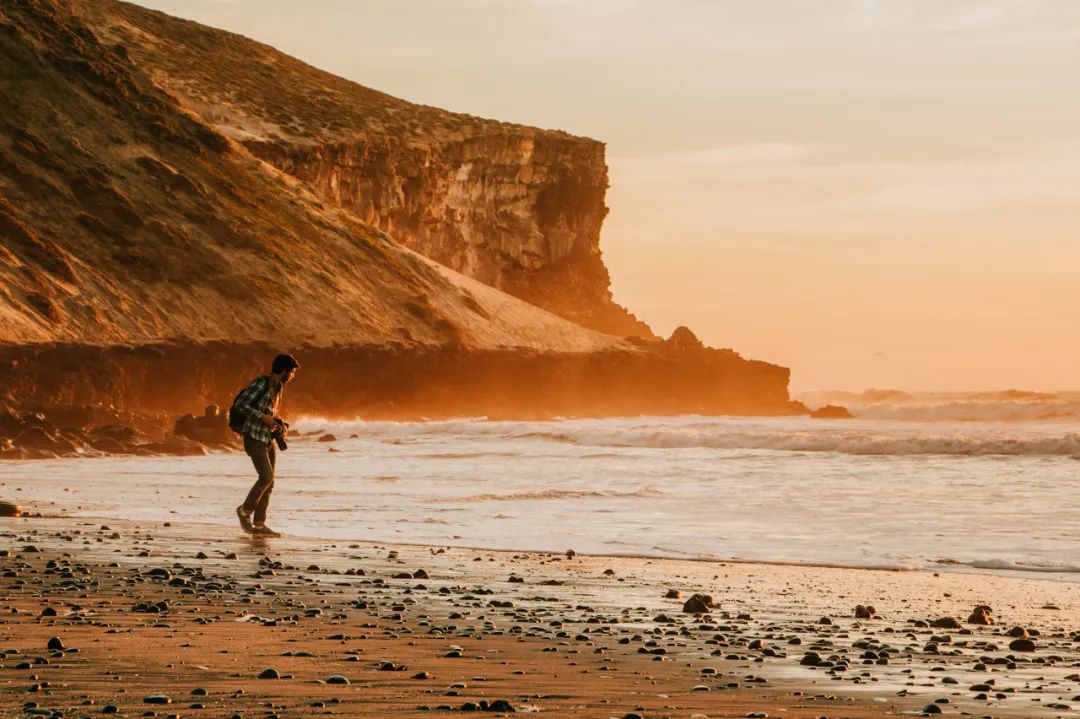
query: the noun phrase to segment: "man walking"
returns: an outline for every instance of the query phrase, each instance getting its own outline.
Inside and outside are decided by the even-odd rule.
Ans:
[[[241,526],[246,532],[260,536],[275,537],[281,535],[265,525],[268,506],[274,483],[276,456],[275,439],[284,437],[286,430],[284,423],[276,416],[283,388],[294,376],[299,366],[297,360],[289,354],[280,354],[272,361],[271,374],[260,376],[251,381],[237,397],[233,408],[244,417],[242,432],[245,451],[251,458],[258,475],[243,504],[236,509]]]

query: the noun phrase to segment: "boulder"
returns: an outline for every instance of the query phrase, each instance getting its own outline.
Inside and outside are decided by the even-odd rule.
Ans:
[[[92,437],[107,437],[125,443],[131,443],[136,437],[138,433],[133,427],[123,425],[112,424],[89,429],[88,434]]]
[[[1018,638],[1009,643],[1009,648],[1011,651],[1028,652],[1032,652],[1036,651],[1036,647],[1035,643],[1032,639],[1024,638]]]
[[[991,607],[987,605],[977,605],[967,619],[967,623],[985,626],[993,625],[993,621],[990,615],[992,611]]]
[[[118,454],[129,453],[133,450],[130,446],[110,437],[99,437],[90,441],[89,444],[92,448],[107,454]]]
[[[40,426],[29,426],[14,437],[14,444],[18,447],[30,450],[40,450],[60,455],[76,453],[76,446],[72,441],[56,433],[52,433]]]
[[[141,455],[152,454],[162,454],[180,456],[198,456],[207,454],[205,447],[197,441],[186,437],[174,436],[158,442],[152,442],[138,445],[134,448],[136,453]]]
[[[19,517],[22,513],[20,505],[4,501],[0,501],[0,517]]]
[[[713,607],[713,599],[711,595],[699,594],[695,594],[688,598],[682,608],[683,613],[702,614],[709,613]]]
[[[176,437],[185,437],[203,444],[216,445],[226,445],[232,442],[235,436],[228,426],[227,419],[221,412],[217,405],[210,405],[205,408],[203,415],[198,417],[188,414],[181,417],[175,423],[173,432]]]
[[[952,617],[942,617],[929,622],[929,626],[937,628],[956,629],[961,629],[960,621]]]

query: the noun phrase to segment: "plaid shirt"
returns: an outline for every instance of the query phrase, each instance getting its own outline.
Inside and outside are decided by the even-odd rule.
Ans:
[[[272,414],[276,416],[281,397],[282,387],[281,383],[269,376],[259,376],[250,382],[237,398],[236,406],[243,414],[247,415],[243,427],[243,434],[247,435],[260,442],[268,444],[271,440],[271,431],[261,419],[267,414]]]

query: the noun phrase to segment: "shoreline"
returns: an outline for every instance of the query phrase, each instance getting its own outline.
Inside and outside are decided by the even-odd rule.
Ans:
[[[457,711],[467,701],[504,699],[521,711],[544,711],[556,716],[745,716],[755,711],[797,719],[827,716],[870,717],[910,715],[937,701],[945,712],[1000,717],[1069,716],[1064,707],[1080,692],[1074,666],[1080,664],[1080,587],[1055,581],[983,575],[706,563],[674,559],[636,559],[301,538],[258,540],[233,529],[212,533],[199,524],[52,517],[0,521],[5,616],[0,637],[16,654],[0,658],[0,695],[11,701],[73,700],[88,693],[98,704],[128,702],[122,711],[135,712],[143,693],[173,693],[200,682],[217,702],[240,711],[270,700],[289,716],[307,716],[301,707],[337,688],[335,715],[360,716],[408,715],[445,705]],[[15,666],[45,651],[44,640],[55,635],[81,650],[34,669],[34,682]],[[712,594],[715,604],[705,616],[682,613],[682,603],[694,593]],[[1033,653],[1008,650],[1012,626],[1026,627],[1038,647]],[[963,618],[979,603],[993,606],[994,626],[967,625]],[[107,667],[123,676],[128,698],[97,675]],[[255,649],[219,656],[222,643],[236,640]],[[294,678],[267,682],[256,675],[269,666]],[[855,619],[855,604],[877,606],[877,618]],[[350,674],[351,685],[318,685],[332,674]],[[957,620],[953,629],[927,626],[946,615]],[[165,612],[134,611],[159,601],[169,602]],[[203,645],[198,663],[176,662]],[[409,680],[417,670],[428,671],[437,681]],[[45,604],[59,611],[56,618],[39,617]],[[403,673],[381,668],[386,661],[407,666]],[[447,656],[450,642],[462,647],[461,656]],[[813,667],[801,663],[812,651],[820,661]],[[345,644],[357,654],[332,658]],[[302,659],[285,655],[302,650],[316,655]],[[29,685],[50,683],[27,695]],[[973,691],[984,684],[1001,691]]]
[[[1080,571],[1064,571],[1056,569],[980,567],[940,560],[940,565],[914,566],[863,565],[837,562],[804,562],[793,560],[775,560],[687,556],[638,552],[601,552],[579,551],[571,546],[567,546],[577,556],[597,559],[686,562],[707,565],[743,565],[753,567],[782,567],[798,569],[827,569],[893,573],[922,573],[997,577],[1080,584]],[[540,554],[561,555],[565,550],[537,548],[498,547],[442,542],[436,543],[364,536],[341,537],[288,531],[283,538],[305,541],[340,542],[356,542],[413,548],[424,548],[435,546],[464,551],[480,551],[501,554]],[[173,520],[137,519],[101,514],[76,514],[48,513],[38,510],[27,513],[27,506],[23,506],[23,516],[29,519],[75,520],[105,522],[166,522],[176,526],[203,527],[229,531],[236,528],[231,516],[220,523],[191,521],[177,522]]]

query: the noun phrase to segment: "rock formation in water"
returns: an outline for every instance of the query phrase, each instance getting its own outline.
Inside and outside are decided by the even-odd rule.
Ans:
[[[608,179],[602,142],[563,133],[487,120],[409,103],[314,68],[269,47],[242,37],[113,0],[81,0],[80,6],[94,30],[110,43],[121,45],[158,83],[180,97],[213,126],[276,167],[310,184],[330,201],[355,213],[359,218],[437,262],[575,322],[609,334],[653,337],[648,327],[612,300],[609,274],[602,260],[599,243]]]

